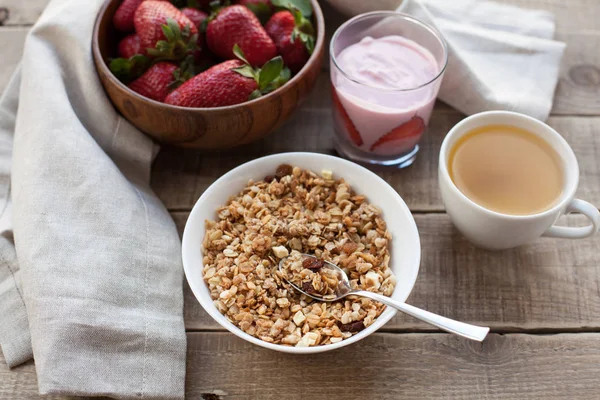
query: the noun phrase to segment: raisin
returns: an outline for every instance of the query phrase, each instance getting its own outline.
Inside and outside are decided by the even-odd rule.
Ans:
[[[281,178],[287,175],[291,175],[293,171],[293,167],[291,165],[285,164],[281,164],[277,169],[275,175],[277,178]]]
[[[316,271],[320,269],[324,266],[324,261],[321,259],[310,257],[305,257],[302,263],[303,268],[310,269],[308,270]]]
[[[276,180],[276,177],[272,175],[269,175],[264,178],[265,182],[270,183],[275,180]]]
[[[345,324],[341,323],[340,321],[336,321],[336,323],[342,332],[349,332],[354,333],[362,331],[365,327],[364,323],[361,321],[356,321],[351,323]]]
[[[307,282],[303,282],[302,286],[302,290],[306,293],[311,294],[317,294],[317,292],[313,286],[312,287],[312,282],[308,281]]]

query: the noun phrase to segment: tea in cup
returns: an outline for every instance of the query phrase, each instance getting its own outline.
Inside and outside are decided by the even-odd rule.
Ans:
[[[525,115],[506,111],[491,111],[470,116],[453,127],[444,140],[441,148],[439,162],[439,183],[442,197],[448,214],[458,230],[476,245],[490,249],[504,249],[518,246],[533,241],[541,236],[568,238],[584,238],[596,233],[600,226],[600,213],[596,207],[584,201],[574,198],[579,178],[579,169],[574,153],[562,136],[546,124]],[[560,216],[570,212],[579,212],[591,219],[591,224],[585,227],[562,227],[553,225]]]

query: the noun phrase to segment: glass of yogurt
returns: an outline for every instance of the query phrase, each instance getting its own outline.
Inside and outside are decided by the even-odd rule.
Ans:
[[[349,20],[335,32],[330,45],[330,59],[336,150],[343,155],[358,162],[403,168],[413,163],[419,150],[419,142],[427,126],[443,76],[448,57],[445,41],[435,29],[408,15],[391,11],[378,11],[360,15]]]

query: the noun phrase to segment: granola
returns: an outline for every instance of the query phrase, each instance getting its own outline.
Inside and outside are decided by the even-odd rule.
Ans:
[[[390,256],[388,246],[391,238],[379,208],[367,202],[365,196],[356,194],[343,179],[334,179],[332,171],[324,171],[320,174],[287,165],[280,165],[275,173],[258,182],[250,181],[246,187],[227,204],[217,209],[217,221],[206,221],[206,233],[203,243],[203,275],[217,309],[244,332],[270,343],[302,347],[321,345],[339,342],[372,324],[386,307],[372,300],[353,296],[334,302],[320,302],[300,293],[287,283],[278,269],[279,260],[293,253],[311,254],[341,267],[348,276],[352,288],[374,291],[388,296],[392,294],[396,281],[389,265]]]

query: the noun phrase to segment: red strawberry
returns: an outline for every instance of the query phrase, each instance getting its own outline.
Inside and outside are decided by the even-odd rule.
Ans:
[[[144,0],[124,0],[118,8],[113,17],[113,24],[116,29],[123,32],[132,32],[134,29],[133,19],[135,11],[138,7]]]
[[[169,2],[152,0],[148,0],[143,2],[137,9],[134,16],[134,23],[135,29],[140,38],[141,45],[143,49],[149,49],[158,50],[158,52],[152,52],[148,51],[148,53],[154,56],[171,59],[181,59],[186,55],[192,41],[195,47],[198,31],[196,27],[189,18]]]
[[[241,103],[248,100],[252,92],[258,88],[256,80],[245,77],[232,70],[244,66],[243,61],[237,60],[229,60],[212,67],[191,79],[175,90],[166,97],[165,103],[185,107],[214,107],[230,105]]]
[[[269,92],[284,84],[289,78],[289,70],[283,68],[283,61],[281,57],[276,57],[266,63],[261,70],[250,67],[237,45],[235,49],[236,54],[240,59],[226,61],[207,70],[189,80],[169,94],[164,103],[185,107],[218,107],[242,103]]]
[[[182,9],[181,8],[181,12],[188,17],[191,22],[196,26],[197,30],[200,31],[202,22],[209,17],[208,16],[205,12],[204,12],[197,9],[195,8],[187,7]]]
[[[371,151],[387,142],[401,140],[417,140],[422,134],[426,127],[425,123],[421,117],[415,116],[405,123],[395,128],[378,139],[371,147]]]
[[[285,63],[290,69],[294,73],[298,72],[307,62],[314,49],[314,30],[311,23],[296,10],[292,12],[285,10],[276,13],[270,18],[265,27],[266,31],[274,42]]]
[[[261,66],[278,54],[275,45],[264,29],[257,17],[246,7],[239,5],[233,5],[220,10],[216,16],[208,24],[206,32],[206,38],[208,46],[214,53],[223,58],[230,59],[234,58],[233,47],[237,43],[246,56],[247,59],[252,66]]]
[[[127,36],[119,42],[118,47],[118,52],[119,56],[125,58],[129,58],[133,56],[138,54],[142,54],[142,50],[139,37],[137,34],[132,34]]]
[[[169,92],[170,86],[175,80],[174,73],[178,68],[177,65],[167,62],[159,62],[148,69],[144,74],[129,85],[129,88],[145,97],[158,101],[163,101]]]
[[[113,24],[116,29],[122,32],[134,32],[134,14],[138,7],[144,0],[123,0],[123,1],[115,13],[113,17]],[[169,1],[167,0],[157,0],[160,1]]]
[[[362,138],[359,132],[356,128],[342,104],[339,98],[336,89],[332,84],[331,90],[334,108],[334,110],[338,112],[344,124],[345,128],[353,143],[357,146],[362,146],[363,142]]]

